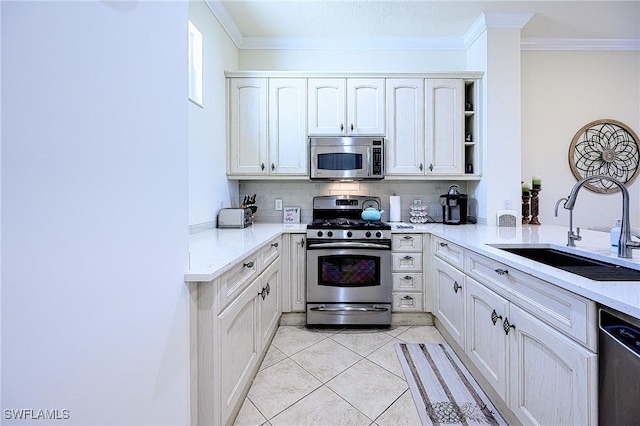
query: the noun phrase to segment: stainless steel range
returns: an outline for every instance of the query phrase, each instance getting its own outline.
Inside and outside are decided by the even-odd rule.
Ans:
[[[371,325],[382,324],[387,325],[391,323],[391,226],[381,221],[365,221],[361,219],[362,210],[369,207],[380,208],[380,198],[364,196],[322,196],[313,198],[313,222],[307,226],[307,325]]]

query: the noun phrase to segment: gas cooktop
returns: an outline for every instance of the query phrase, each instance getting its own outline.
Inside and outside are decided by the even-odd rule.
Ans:
[[[333,219],[316,219],[307,226],[307,229],[348,229],[365,230],[369,229],[384,230],[390,230],[391,226],[385,222],[379,221],[366,221],[361,219],[343,218],[335,218]]]

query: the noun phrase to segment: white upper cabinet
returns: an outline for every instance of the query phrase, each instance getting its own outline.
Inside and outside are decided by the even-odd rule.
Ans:
[[[308,136],[385,136],[385,177],[394,180],[463,179],[478,180],[481,176],[481,110],[480,73],[454,73],[429,76],[424,74],[403,74],[373,75],[361,73],[338,74],[334,73],[250,72],[227,72],[228,128],[227,176],[232,179],[309,179]]]
[[[308,175],[307,120],[307,90],[306,79],[295,78],[291,79],[278,79],[269,79],[269,137],[268,141],[269,149],[269,170],[271,174],[284,175]]]
[[[307,131],[307,80],[303,78],[231,78],[228,85],[229,95],[229,107],[228,176],[233,177],[280,176],[308,176]]]
[[[424,117],[424,78],[406,79],[400,79],[387,79],[386,84],[387,124],[386,153],[386,174],[391,175],[424,175],[425,152]]]
[[[463,128],[465,95],[464,90],[464,79],[426,79],[426,139],[427,153],[426,158],[427,174],[464,174],[464,139]]]
[[[228,148],[229,174],[246,175],[257,175],[266,174],[268,169],[267,144],[267,78],[233,78],[229,79],[228,90],[229,107],[228,114],[229,126],[228,133],[229,141]]]
[[[385,135],[384,79],[373,79],[315,78],[310,78],[308,82],[309,92],[309,135]]]

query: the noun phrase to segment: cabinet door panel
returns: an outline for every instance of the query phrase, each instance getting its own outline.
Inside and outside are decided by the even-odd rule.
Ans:
[[[465,274],[439,259],[434,259],[436,294],[436,316],[461,348],[464,348],[465,343],[464,339],[465,315],[464,293],[466,285],[465,282]]]
[[[306,175],[308,170],[307,137],[307,92],[306,79],[269,79],[269,166],[271,174],[282,175]]]
[[[260,293],[264,294],[264,298],[259,295],[260,313],[260,325],[261,345],[262,349],[266,346],[278,327],[278,322],[282,311],[281,307],[280,282],[280,262],[278,261],[269,266],[262,275],[261,282],[261,287],[258,289]]]
[[[471,278],[466,277],[466,300],[467,310],[466,329],[467,355],[497,392],[504,401],[507,397],[508,365],[507,361],[508,357],[507,336],[503,330],[502,326],[504,318],[509,317],[509,302],[494,292],[488,289]]]
[[[463,131],[464,81],[460,79],[427,79],[426,86],[426,135],[428,174],[457,174],[464,173],[463,163],[464,141]]]
[[[218,315],[219,329],[219,346],[217,351],[220,355],[220,397],[223,423],[226,423],[230,414],[243,398],[251,376],[259,358],[261,348],[258,330],[258,302],[257,293],[260,280],[256,279],[227,309]]]
[[[384,79],[347,79],[347,134],[358,135],[385,135],[385,124]]]
[[[260,175],[268,173],[267,160],[267,79],[261,78],[231,78],[229,84],[229,174],[251,174]]]
[[[419,176],[424,175],[425,147],[424,120],[424,79],[387,79],[386,86],[387,120],[386,159],[387,175],[414,175]]]
[[[588,351],[516,306],[511,304],[509,322],[515,326],[510,335],[510,371],[511,377],[510,408],[524,424],[545,425],[597,425],[597,407],[594,382],[597,378],[597,355]]]
[[[290,310],[293,312],[305,312],[306,308],[306,251],[305,247],[306,241],[306,235],[302,234],[291,234],[291,243],[290,245],[291,255],[289,260],[290,264],[289,280],[290,290],[290,299],[291,303]]]
[[[346,115],[346,79],[308,79],[309,95],[309,111],[308,115],[309,123],[309,135],[335,135],[346,134],[346,127],[345,123]]]

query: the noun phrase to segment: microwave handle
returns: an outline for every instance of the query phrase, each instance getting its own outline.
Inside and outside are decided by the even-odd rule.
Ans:
[[[371,147],[367,147],[366,154],[367,152],[367,176],[370,177],[372,173],[372,166],[373,168],[372,162]]]

